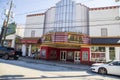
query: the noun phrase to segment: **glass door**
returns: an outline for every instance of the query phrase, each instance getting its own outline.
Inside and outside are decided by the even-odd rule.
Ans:
[[[68,52],[64,51],[61,51],[60,54],[60,60],[65,61],[66,61],[66,53]]]
[[[80,51],[75,51],[74,54],[74,61],[76,62],[80,62]]]

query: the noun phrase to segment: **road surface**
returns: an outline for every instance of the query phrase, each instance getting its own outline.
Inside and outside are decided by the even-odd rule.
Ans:
[[[28,63],[24,61],[14,60],[6,60],[0,59],[0,80],[120,80],[120,77],[119,76],[105,75],[101,75],[94,73],[90,72],[92,71],[86,70],[88,71],[84,70],[74,69],[63,67],[51,65],[41,64],[32,63]]]

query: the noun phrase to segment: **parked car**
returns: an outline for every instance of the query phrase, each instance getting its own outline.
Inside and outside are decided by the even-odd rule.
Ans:
[[[16,54],[20,56],[22,56],[22,51],[20,50],[16,50]]]
[[[20,57],[19,56],[18,53],[17,55],[15,49],[10,47],[8,47],[0,46],[0,57],[1,57],[7,60],[8,59],[12,58],[16,60]]]
[[[116,60],[106,63],[96,63],[92,64],[91,71],[96,72],[102,74],[108,74],[119,75],[120,77],[120,60]]]

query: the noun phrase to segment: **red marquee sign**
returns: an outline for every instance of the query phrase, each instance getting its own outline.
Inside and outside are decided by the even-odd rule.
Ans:
[[[21,40],[21,43],[38,43],[38,40],[32,40],[25,39]]]

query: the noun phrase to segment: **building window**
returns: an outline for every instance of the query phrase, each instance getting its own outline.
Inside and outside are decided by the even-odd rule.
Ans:
[[[35,30],[34,30],[32,31],[31,32],[31,37],[35,37]]]
[[[98,62],[105,62],[106,58],[105,60],[105,51],[106,53],[105,47],[101,47],[95,46],[93,47],[91,47],[91,61]]]
[[[54,30],[56,31],[60,31],[65,32],[66,31],[67,32],[75,30],[74,29],[73,25],[73,21],[76,19],[74,19],[75,13],[75,2],[71,0],[63,0],[59,2],[56,4],[56,8],[55,15],[56,13],[55,18],[55,22],[57,23],[54,24],[55,26]]]
[[[46,51],[47,50],[43,49],[41,50],[41,54],[40,54],[42,58],[46,58]]]
[[[88,61],[88,51],[83,51],[82,54],[82,60],[87,61]]]
[[[68,51],[67,58],[67,60],[74,60],[74,52],[72,51]]]
[[[110,60],[114,60],[115,58],[115,48],[114,47],[110,47],[109,50],[109,54]]]
[[[51,60],[52,59],[56,59],[57,57],[56,50],[51,50],[50,55]]]
[[[101,36],[107,36],[107,28],[101,28]]]

